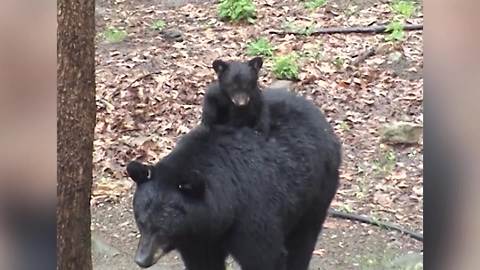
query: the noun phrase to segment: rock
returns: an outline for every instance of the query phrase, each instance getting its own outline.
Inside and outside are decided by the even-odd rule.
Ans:
[[[286,89],[291,90],[293,87],[293,82],[288,80],[276,80],[278,81],[274,81],[269,87],[269,88],[274,89]]]
[[[177,29],[173,28],[169,29],[166,29],[161,31],[162,35],[167,39],[173,40],[179,42],[183,41],[183,35],[181,31]]]
[[[419,270],[423,269],[423,256],[424,255],[415,253],[413,254],[408,254],[397,258],[391,262],[390,269],[404,269],[415,270]]]
[[[423,131],[423,127],[417,124],[408,122],[396,122],[394,123],[388,124],[380,129],[381,142],[388,144],[417,144]]]
[[[391,52],[388,56],[388,59],[390,63],[395,63],[400,62],[404,58],[402,53],[397,51],[393,51],[395,52]]]
[[[114,257],[120,255],[120,251],[106,243],[97,236],[96,235],[92,235],[92,253],[102,255],[100,256],[109,257]]]

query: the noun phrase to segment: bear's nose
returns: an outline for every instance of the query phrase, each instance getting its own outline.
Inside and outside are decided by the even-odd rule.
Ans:
[[[144,236],[146,235],[142,235],[140,239],[136,254],[134,260],[136,264],[143,268],[146,268],[152,266],[155,262],[153,257],[154,251],[154,245],[153,247],[154,242],[151,236],[150,235]]]
[[[142,268],[147,268],[153,265],[153,261],[151,257],[152,256],[143,256],[143,254],[141,254],[137,253],[134,260],[136,264]]]

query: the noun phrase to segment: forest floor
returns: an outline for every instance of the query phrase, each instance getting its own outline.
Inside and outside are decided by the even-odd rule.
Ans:
[[[295,82],[292,90],[314,102],[324,112],[343,144],[343,163],[341,169],[341,186],[332,206],[339,210],[367,215],[381,221],[388,221],[418,232],[423,232],[423,142],[421,137],[417,144],[394,146],[381,143],[379,131],[384,124],[401,121],[423,125],[423,45],[422,32],[405,32],[405,40],[400,42],[385,42],[385,35],[363,34],[301,35],[278,35],[269,31],[309,26],[316,22],[317,27],[341,27],[386,24],[394,17],[388,1],[350,0],[327,1],[325,6],[312,11],[304,7],[304,2],[289,0],[256,0],[257,16],[254,24],[219,21],[216,2],[205,0],[139,0],[135,1],[113,0],[97,0],[97,51],[96,55],[97,105],[97,120],[94,159],[94,180],[92,206],[92,229],[99,246],[94,251],[94,269],[137,269],[132,262],[139,235],[133,217],[131,203],[134,187],[125,172],[125,164],[134,158],[154,163],[171,150],[179,138],[199,123],[203,95],[207,85],[214,79],[214,73],[210,66],[214,59],[248,59],[246,48],[250,42],[264,36],[275,46],[275,56],[294,52],[301,55],[299,81]],[[410,254],[421,254],[423,244],[399,233],[350,221],[328,218],[312,258],[311,269],[397,269],[386,265],[400,257]],[[181,261],[175,252],[157,263],[154,269],[184,269]],[[264,88],[276,80],[272,72],[272,60],[268,58],[261,72],[260,83]],[[408,23],[423,24],[422,5],[416,4],[417,10]],[[354,65],[359,56],[376,47],[375,54]],[[159,20],[165,21],[164,32],[151,27]]]

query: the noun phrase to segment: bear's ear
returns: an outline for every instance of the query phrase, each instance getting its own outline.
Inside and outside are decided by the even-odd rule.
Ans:
[[[127,166],[126,170],[129,176],[132,180],[138,184],[140,184],[146,182],[150,180],[152,175],[152,170],[151,166],[148,166],[141,163],[137,161],[131,161]]]
[[[228,67],[228,63],[220,59],[218,59],[214,61],[212,65],[213,67],[213,68],[219,77],[223,74]]]
[[[248,65],[258,74],[263,64],[263,59],[260,57],[256,57],[248,61]]]
[[[194,179],[196,180],[184,182],[177,185],[177,189],[183,194],[190,197],[199,199],[203,198],[205,191],[205,183],[203,180],[199,179]]]

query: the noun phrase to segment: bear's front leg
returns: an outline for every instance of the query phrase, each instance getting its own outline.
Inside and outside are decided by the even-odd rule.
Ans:
[[[252,233],[239,234],[234,237],[231,247],[230,252],[234,258],[239,264],[242,270],[286,270],[287,252],[283,244],[283,238],[281,235],[274,233],[260,233],[250,232]]]
[[[226,270],[225,263],[227,255],[226,251],[219,245],[213,244],[200,243],[196,243],[193,241],[178,249],[187,270]]]

